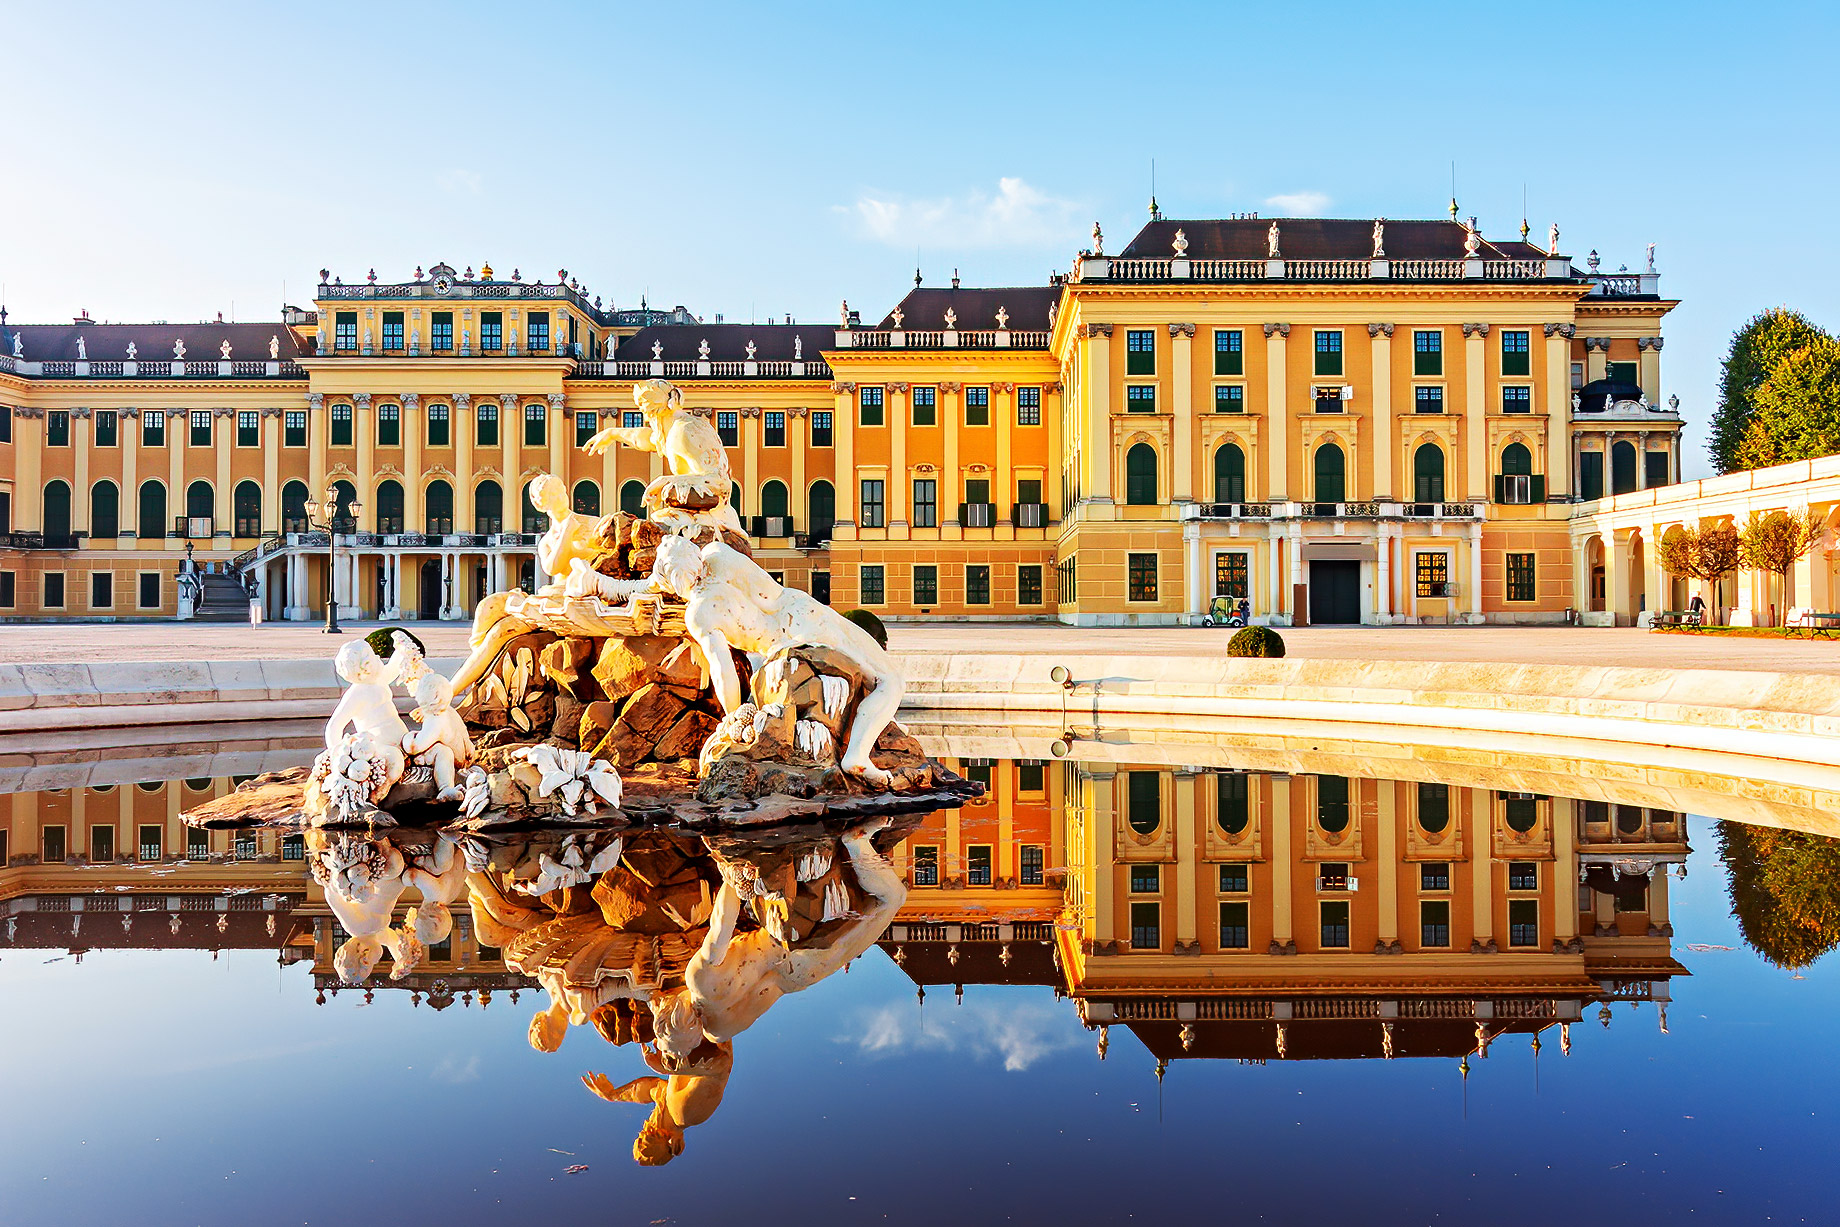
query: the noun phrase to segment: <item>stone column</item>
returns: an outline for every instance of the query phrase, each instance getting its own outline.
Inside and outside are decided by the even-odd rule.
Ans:
[[[1275,502],[1287,501],[1290,496],[1288,465],[1288,445],[1290,430],[1287,389],[1286,343],[1290,329],[1289,323],[1269,323],[1264,325],[1266,344],[1267,385],[1265,413],[1268,473],[1266,498]]]
[[[1392,526],[1383,523],[1378,526],[1376,537],[1377,559],[1375,569],[1375,612],[1377,624],[1389,625],[1392,620],[1392,591],[1393,587],[1392,564]],[[1385,449],[1379,449],[1378,454],[1384,454]]]
[[[1661,569],[1658,556],[1658,544],[1660,540],[1660,531],[1653,524],[1643,527],[1643,586],[1646,609],[1651,613],[1669,608],[1667,577]]]
[[[1637,431],[1636,436],[1636,452],[1637,456],[1636,471],[1636,490],[1647,490],[1647,467],[1648,439],[1649,431]]]
[[[1574,326],[1569,324],[1547,324],[1544,329],[1544,351],[1546,359],[1542,407],[1547,416],[1547,459],[1545,467],[1549,496],[1574,494],[1578,491],[1577,466],[1570,440],[1571,396],[1569,372],[1570,339],[1574,333]],[[1561,482],[1568,480],[1570,485],[1562,488]]]
[[[1291,778],[1267,777],[1271,791],[1271,801],[1265,816],[1269,865],[1271,869],[1272,921],[1273,941],[1282,946],[1294,938],[1292,903],[1292,876],[1294,868],[1292,855]]]
[[[323,499],[327,488],[329,433],[329,412],[320,393],[310,393],[308,397],[308,499],[313,500]]]
[[[214,496],[214,537],[229,538],[234,532],[232,465],[232,450],[235,443],[236,416],[233,410],[213,410]]]
[[[1660,355],[1664,338],[1654,336],[1638,338],[1639,383],[1645,396],[1650,403],[1658,405],[1662,403],[1660,379]]]
[[[1613,620],[1627,616],[1633,625],[1634,609],[1627,608],[1632,604],[1629,594],[1629,575],[1631,564],[1631,551],[1630,530],[1611,529],[1606,540],[1606,590],[1605,601],[1606,611],[1613,613]]]
[[[450,429],[455,451],[455,489],[454,494],[455,532],[472,534],[476,528],[475,487],[477,483],[473,455],[477,426],[470,394],[453,395],[450,412]]]
[[[565,482],[570,491],[571,505],[573,496],[573,481],[569,470],[568,457],[570,438],[570,420],[565,408],[565,394],[559,392],[546,395],[546,437],[548,444],[548,460],[549,472]]]
[[[500,395],[501,469],[504,475],[504,531],[523,532],[522,503],[523,487],[521,458],[522,452],[522,421],[518,395],[506,393]],[[461,602],[456,598],[455,606]]]
[[[1006,382],[993,386],[991,411],[996,435],[996,454],[995,471],[992,475],[992,499],[995,506],[993,522],[1001,525],[1011,515],[1016,495],[1016,476],[1013,470],[1012,453],[1012,434],[1016,424],[1016,383]],[[1015,538],[1013,524],[1008,537]]]
[[[939,391],[941,428],[943,432],[943,462],[939,476],[939,520],[942,538],[958,539],[961,534],[942,531],[961,528],[958,521],[958,496],[962,490],[960,464],[960,434],[963,427],[963,406],[962,385],[954,381],[940,384]]]
[[[1173,929],[1176,941],[1192,943],[1198,940],[1198,928],[1196,912],[1197,890],[1196,876],[1199,871],[1197,828],[1197,793],[1195,772],[1179,769],[1173,772],[1175,887],[1173,902],[1175,913]]]
[[[1568,941],[1577,935],[1578,921],[1576,844],[1577,804],[1573,799],[1554,796],[1551,801],[1554,862],[1552,866],[1551,890],[1554,896],[1554,935],[1556,940]]]
[[[1194,501],[1195,477],[1194,449],[1196,426],[1193,402],[1193,341],[1197,326],[1192,323],[1173,323],[1167,326],[1171,337],[1172,421],[1172,502],[1180,504]]]
[[[1395,437],[1392,400],[1391,347],[1394,325],[1390,323],[1369,323],[1372,376],[1374,477],[1374,498],[1379,501],[1391,501],[1396,497],[1392,462],[1397,443]]]
[[[187,497],[186,459],[190,427],[189,414],[183,411],[176,411],[166,414],[166,432],[169,462],[169,491],[168,516],[189,518],[189,505]],[[167,548],[183,550],[185,542],[182,538],[168,538]]]
[[[889,383],[885,389],[884,419],[888,424],[890,453],[888,485],[885,494],[885,521],[893,539],[896,529],[905,530],[909,527],[910,477],[906,457],[908,432],[911,428],[911,397],[909,383]],[[935,414],[944,413],[943,395],[936,397]]]
[[[71,529],[73,533],[89,533],[92,528],[90,517],[90,478],[89,469],[91,445],[90,430],[90,411],[87,407],[70,410],[69,440],[73,451],[74,468],[70,512]],[[89,594],[84,593],[86,603]]]
[[[138,455],[140,423],[137,417],[129,415],[130,411],[124,410],[118,414],[118,436],[121,442],[122,464],[121,526],[136,536],[142,531],[139,518]]]
[[[1083,496],[1087,502],[1111,503],[1111,405],[1113,394],[1109,360],[1113,325],[1088,323],[1081,341],[1085,374],[1084,436],[1081,456]]]
[[[284,410],[277,408],[263,409],[259,418],[263,456],[263,489],[261,503],[262,528],[279,532],[282,528],[280,458],[283,440]]]
[[[1189,624],[1196,624],[1206,611],[1211,593],[1207,591],[1199,521],[1190,520],[1182,524],[1185,566],[1185,609]]]
[[[1490,498],[1492,469],[1487,431],[1486,374],[1485,342],[1490,330],[1488,323],[1463,324],[1465,379],[1463,429],[1465,444],[1465,474],[1463,488],[1467,499],[1487,502]]]
[[[795,526],[803,526],[805,532],[810,532],[807,467],[810,435],[806,408],[795,407],[787,410],[787,441],[791,469],[789,499],[789,511],[793,515]]]
[[[1463,791],[1469,802],[1471,821],[1469,834],[1473,851],[1471,863],[1472,939],[1485,945],[1493,938],[1495,885],[1494,876],[1492,793],[1482,789],[1468,789]]]
[[[1062,384],[1052,383],[1042,388],[1042,411],[1048,442],[1046,482],[1044,486],[1048,517],[1053,521],[1060,518],[1063,498],[1064,414],[1064,389]],[[1050,581],[1045,578],[1044,585]]]
[[[1480,625],[1483,621],[1482,523],[1478,520],[1470,525],[1467,538],[1469,561],[1469,580],[1466,604],[1470,615],[1469,622]]]
[[[1397,940],[1399,935],[1398,871],[1399,867],[1397,796],[1398,782],[1382,779],[1378,784],[1376,838],[1377,899],[1378,941],[1391,942]]]
[[[1281,610],[1285,608],[1283,585],[1286,581],[1286,568],[1283,556],[1283,543],[1286,538],[1278,525],[1268,525],[1269,564],[1267,570],[1269,593],[1269,602],[1266,612],[1274,623]]]
[[[420,396],[413,392],[400,394],[400,428],[403,447],[404,491],[404,532],[423,532],[427,527],[427,512],[423,473],[422,449],[425,441],[425,418],[421,411]]]
[[[1610,339],[1602,337],[1586,337],[1584,341],[1586,352],[1586,382],[1593,382],[1604,378],[1607,373],[1607,352]]]
[[[379,524],[380,507],[376,496],[375,485],[376,416],[371,393],[358,393],[353,396],[353,426],[357,457],[355,484],[358,498],[368,508],[370,524],[374,527]],[[364,532],[363,517],[359,517],[359,530]]]
[[[833,404],[838,526],[848,526],[848,535],[853,537],[860,496],[860,490],[854,462],[854,441],[857,430],[854,401],[854,385],[836,384],[833,388]]]
[[[744,506],[753,514],[759,514],[762,508],[761,493],[764,484],[760,463],[761,440],[763,421],[758,408],[749,408],[739,411],[739,429],[741,433],[742,457],[742,486]]]
[[[1087,784],[1092,800],[1088,829],[1091,851],[1088,862],[1092,876],[1090,919],[1093,941],[1110,940],[1115,929],[1116,801],[1117,774],[1114,768],[1106,766],[1092,771]]]

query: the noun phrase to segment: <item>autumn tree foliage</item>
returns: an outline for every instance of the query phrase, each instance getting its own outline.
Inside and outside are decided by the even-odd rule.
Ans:
[[[1729,872],[1731,907],[1746,942],[1771,964],[1791,970],[1808,966],[1840,944],[1840,840],[1815,834],[1722,821],[1718,825],[1719,853]]]

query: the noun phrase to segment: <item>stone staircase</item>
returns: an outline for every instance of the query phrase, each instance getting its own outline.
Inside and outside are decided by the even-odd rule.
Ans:
[[[220,573],[208,573],[203,576],[204,596],[203,606],[195,612],[191,621],[221,623],[248,622],[249,613],[248,599],[240,584],[234,576]]]

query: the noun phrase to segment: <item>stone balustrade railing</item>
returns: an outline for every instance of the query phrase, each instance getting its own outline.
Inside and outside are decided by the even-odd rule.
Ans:
[[[837,330],[836,347],[864,350],[901,349],[1047,349],[1050,333],[1044,330],[951,330],[873,329],[850,328]]]
[[[576,378],[645,379],[650,378],[746,378],[831,379],[833,370],[820,359],[803,360],[683,361],[582,360],[577,363],[573,373]]]
[[[173,360],[169,359],[111,360],[23,359],[0,355],[0,371],[25,376],[62,379],[173,379],[305,379],[305,371],[297,362],[284,360]]]
[[[1324,502],[1282,501],[1278,502],[1195,503],[1182,505],[1181,518],[1185,520],[1214,520],[1393,519],[1480,522],[1484,517],[1485,504],[1462,501],[1403,502],[1385,501]]]
[[[1084,255],[1077,260],[1072,275],[1075,281],[1153,282],[1174,281],[1234,282],[1286,280],[1300,282],[1382,281],[1448,281],[1471,280],[1504,281],[1569,280],[1576,277],[1567,258],[1487,259],[1479,257],[1448,259],[1393,259],[1382,257],[1363,259],[1192,259],[1183,255],[1166,258],[1132,258]],[[1612,288],[1593,292],[1616,293],[1654,292]]]

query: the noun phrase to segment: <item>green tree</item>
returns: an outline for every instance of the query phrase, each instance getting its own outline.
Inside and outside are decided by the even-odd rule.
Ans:
[[[1840,344],[1824,336],[1782,356],[1752,397],[1752,416],[1734,455],[1738,467],[1745,470],[1840,454]]]
[[[1732,914],[1738,919],[1745,941],[1772,965],[1790,969],[1806,967],[1840,944],[1840,840],[1820,835],[1721,821],[1718,825],[1719,853],[1728,870]]]
[[[1745,568],[1776,575],[1783,604],[1786,608],[1790,591],[1788,575],[1795,562],[1807,555],[1823,534],[1824,524],[1821,514],[1806,507],[1791,511],[1753,512],[1738,534],[1739,553]]]
[[[1745,468],[1738,460],[1738,448],[1744,440],[1754,412],[1753,396],[1784,356],[1828,336],[1799,313],[1782,307],[1767,310],[1752,318],[1734,334],[1721,374],[1718,408],[1710,424],[1709,452],[1715,469],[1722,474]]]

